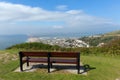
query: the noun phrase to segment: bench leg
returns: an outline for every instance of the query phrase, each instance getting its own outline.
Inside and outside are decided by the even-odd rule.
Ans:
[[[50,53],[48,53],[48,62],[47,60],[48,66],[48,73],[50,73],[50,69],[51,65],[50,60]]]
[[[29,57],[27,55],[27,68],[29,65]]]
[[[27,68],[29,65],[29,61],[27,61]]]
[[[52,63],[51,62],[50,65],[52,69],[53,67]]]
[[[80,63],[77,63],[76,67],[77,69],[77,73],[80,74]]]
[[[21,57],[20,60],[20,71],[23,71],[23,63]]]
[[[80,65],[78,64],[77,66],[78,72],[77,72],[79,75],[80,71]]]
[[[49,62],[48,63],[48,73],[50,73],[50,66],[51,66]]]
[[[19,56],[20,64],[20,71],[23,71],[23,65],[22,56],[22,52],[19,52]]]
[[[27,61],[27,68],[29,65],[29,61]]]
[[[78,72],[77,72],[79,75],[80,71],[80,58],[78,58],[77,63],[77,68]]]
[[[50,73],[50,69],[51,65],[50,60],[50,53],[48,53],[48,62],[47,60],[48,66],[48,73]]]
[[[77,68],[78,72],[76,73],[80,74],[80,54],[78,54],[77,61]]]
[[[20,64],[20,71],[23,71],[23,66],[24,65]]]

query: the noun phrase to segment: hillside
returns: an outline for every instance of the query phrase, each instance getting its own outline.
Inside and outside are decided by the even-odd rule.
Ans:
[[[120,30],[116,31],[110,32],[108,33],[102,35],[104,36],[120,36]]]
[[[106,43],[105,44],[115,39],[120,38],[117,36],[104,36],[96,37],[92,36],[94,37],[86,37],[78,38],[81,40],[87,43],[91,46],[98,46],[102,43]]]
[[[102,35],[98,35],[85,37],[79,38],[79,39],[84,41],[90,45],[91,46],[98,46],[102,43],[106,44],[107,43],[112,41],[113,40],[120,38],[120,30],[117,31],[106,33]]]
[[[45,50],[49,51],[52,50],[56,50],[54,51],[58,50],[62,49],[62,48],[56,45],[52,45],[54,46],[47,44],[36,42],[32,42],[34,43],[25,43],[17,44],[7,48],[8,49],[15,49],[19,50],[17,49],[22,50]]]

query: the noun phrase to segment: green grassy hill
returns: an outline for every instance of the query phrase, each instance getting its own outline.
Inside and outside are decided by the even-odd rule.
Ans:
[[[88,55],[84,56],[86,55],[81,55],[81,63],[82,61],[83,65],[87,64],[91,67],[90,68],[87,72],[87,75],[77,74],[66,73],[60,72],[53,72],[49,74],[48,72],[47,74],[47,70],[44,70],[42,71],[38,69],[37,71],[31,72],[14,72],[14,71],[18,66],[19,68],[19,62],[18,51],[16,50],[17,51],[11,50],[6,50],[4,51],[0,51],[0,56],[4,58],[0,58],[0,80],[115,80],[120,79],[120,67],[119,69],[120,63],[119,65],[120,61],[120,56],[104,56]],[[10,57],[7,57],[8,56]]]
[[[83,37],[79,39],[82,40],[89,44],[91,46],[96,46],[100,44],[101,43],[107,43],[112,41],[112,40],[120,38],[120,30],[116,31],[104,34],[103,35],[93,36]]]
[[[114,39],[118,38],[118,36],[102,36],[98,37],[83,37],[79,39],[87,43],[91,46],[97,46],[101,43],[106,43],[112,41]]]
[[[62,48],[56,45],[51,45],[37,42],[32,42],[34,43],[25,43],[17,44],[7,48],[7,50],[11,49],[22,50],[44,50],[49,51],[53,50],[54,51],[58,50],[62,50]]]

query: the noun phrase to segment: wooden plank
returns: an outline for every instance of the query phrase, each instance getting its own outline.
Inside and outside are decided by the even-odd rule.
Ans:
[[[23,56],[28,56],[31,57],[29,56],[34,57],[47,57],[48,56],[48,52],[21,52]]]
[[[55,59],[50,59],[50,62],[53,63],[68,63],[73,64],[77,64],[77,60],[75,59],[62,59],[59,58]]]
[[[74,58],[78,56],[79,52],[50,52],[50,57],[64,57],[68,58],[69,57],[70,58]]]

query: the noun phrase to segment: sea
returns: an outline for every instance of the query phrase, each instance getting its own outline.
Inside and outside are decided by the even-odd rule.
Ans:
[[[0,35],[0,50],[3,50],[13,45],[23,43],[27,41],[28,37],[29,36],[23,35]]]

